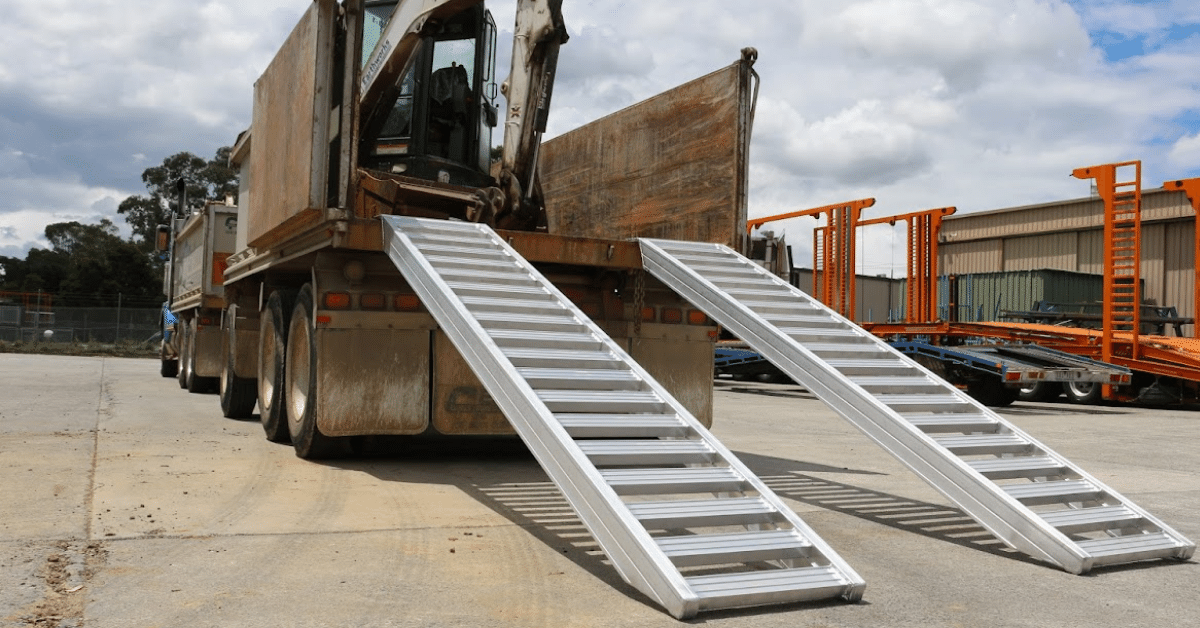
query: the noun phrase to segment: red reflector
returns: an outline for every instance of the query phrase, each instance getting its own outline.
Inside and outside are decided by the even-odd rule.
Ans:
[[[641,313],[641,318],[643,322],[653,322],[655,319],[655,311],[653,307],[643,307]]]
[[[349,293],[335,292],[329,292],[324,295],[324,305],[326,309],[349,309],[351,300]]]
[[[661,322],[666,323],[681,323],[683,319],[682,309],[677,308],[663,308],[661,312]]]
[[[364,309],[377,310],[381,310],[386,308],[386,299],[384,295],[379,293],[370,293],[360,295],[360,307]]]
[[[707,321],[707,316],[702,311],[696,310],[688,310],[687,317],[689,325],[704,325]]]
[[[403,294],[394,296],[394,308],[398,311],[414,311],[420,309],[420,300],[416,295],[408,294]]]
[[[332,321],[331,317],[327,315],[318,315],[316,318],[316,326],[325,326],[329,325]]]

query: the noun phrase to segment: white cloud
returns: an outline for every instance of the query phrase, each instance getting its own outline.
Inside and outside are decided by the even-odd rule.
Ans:
[[[1169,154],[1169,158],[1171,162],[1181,168],[1190,169],[1194,171],[1200,167],[1200,133],[1179,138],[1171,147]]]
[[[565,0],[563,10],[572,39],[562,49],[549,133],[563,132],[736,61],[743,46],[758,47],[761,88],[751,155],[751,215],[758,216],[868,196],[879,199],[871,217],[956,204],[960,213],[1085,195],[1088,185],[1067,176],[1075,166],[1143,158],[1147,182],[1200,175],[1199,129],[1180,121],[1200,110],[1200,35],[1187,42],[1164,39],[1168,25],[1200,23],[1200,5],[1191,0],[1148,3],[1044,0],[766,0],[744,3],[710,0]],[[249,124],[253,84],[309,3],[305,0],[210,0],[200,3],[182,0],[45,0],[8,6],[0,27],[0,248],[36,242],[47,223],[109,215],[124,195],[141,192],[140,172],[176,151],[188,150],[207,157]],[[1088,30],[1146,39],[1149,53],[1110,64]],[[490,2],[499,29],[498,74],[506,78],[515,1]],[[807,259],[812,219],[780,222],[801,261]],[[863,250],[904,250],[884,228]]]

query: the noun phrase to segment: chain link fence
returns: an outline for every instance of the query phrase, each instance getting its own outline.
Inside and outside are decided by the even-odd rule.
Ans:
[[[55,307],[50,310],[39,310],[18,305],[0,305],[0,341],[17,342],[65,342],[128,343],[136,344],[157,342],[160,336],[161,308],[103,307]]]

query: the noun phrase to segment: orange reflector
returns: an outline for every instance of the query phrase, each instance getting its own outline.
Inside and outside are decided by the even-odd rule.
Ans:
[[[663,308],[661,312],[661,322],[666,323],[681,323],[683,319],[683,314],[681,308]]]
[[[653,307],[643,307],[641,313],[641,318],[643,322],[653,322],[655,319],[655,311]]]
[[[375,310],[382,310],[386,308],[386,299],[384,295],[380,293],[369,293],[360,295],[360,306],[362,309]]]
[[[692,309],[694,310],[688,310],[687,317],[688,323],[692,325],[704,325],[707,321],[707,316],[701,311]]]
[[[318,315],[316,318],[316,326],[325,326],[329,325],[332,321],[331,317],[327,315]]]
[[[1006,372],[1004,377],[1006,381],[1016,381],[1020,379],[1020,372]]]
[[[417,311],[420,307],[420,300],[416,295],[408,294],[403,294],[394,296],[394,308],[398,311]]]
[[[351,301],[349,293],[340,292],[329,292],[324,295],[324,305],[325,309],[349,309]]]

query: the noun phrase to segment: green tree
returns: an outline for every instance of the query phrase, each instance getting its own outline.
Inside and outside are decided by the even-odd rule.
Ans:
[[[171,215],[178,212],[177,180],[184,179],[190,211],[202,208],[206,200],[223,199],[228,195],[236,196],[238,188],[238,173],[228,165],[231,147],[223,147],[217,150],[213,158],[207,161],[189,152],[181,152],[166,158],[161,165],[148,168],[142,172],[142,179],[146,186],[148,194],[129,196],[118,205],[118,212],[124,215],[135,236],[140,238],[143,250],[149,250],[153,246],[155,231],[158,225],[167,224]]]
[[[122,239],[113,223],[105,218],[97,225],[87,225],[76,222],[58,223],[46,226],[45,234],[52,247],[50,251],[32,250],[26,262],[29,273],[43,277],[50,273],[57,280],[56,285],[46,285],[41,289],[61,294],[59,303],[70,306],[115,306],[118,293],[125,299],[158,299],[161,295],[161,281],[156,274],[150,259],[135,242]]]

